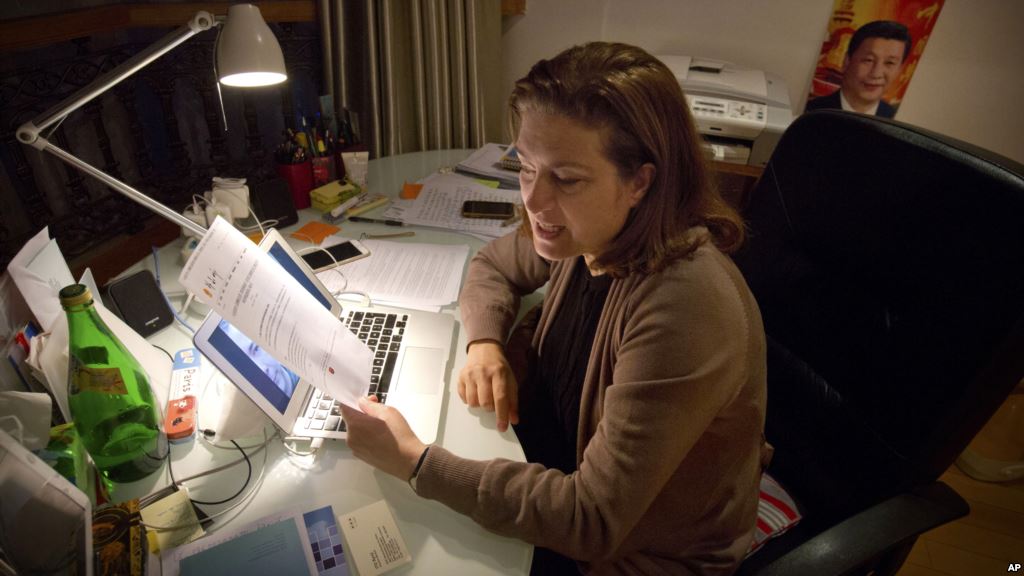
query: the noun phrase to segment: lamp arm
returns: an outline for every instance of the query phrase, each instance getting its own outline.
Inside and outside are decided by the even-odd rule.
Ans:
[[[47,141],[43,150],[52,154],[66,163],[95,178],[108,186],[156,213],[189,230],[201,238],[205,235],[206,229],[174,210],[125,183],[109,175],[75,156],[69,152]]]
[[[45,112],[18,128],[17,137],[22,143],[42,150],[46,145],[37,143],[40,132],[110,89],[193,36],[217,25],[216,19],[208,12],[199,10],[189,22],[168,34],[161,39],[66,98]]]
[[[210,12],[198,11],[190,21],[74,93],[31,121],[22,124],[16,131],[17,139],[24,144],[49,153],[87,174],[142,205],[189,230],[201,237],[205,235],[206,229],[139,191],[78,158],[69,152],[53,144],[39,133],[113,87],[192,37],[219,24]]]

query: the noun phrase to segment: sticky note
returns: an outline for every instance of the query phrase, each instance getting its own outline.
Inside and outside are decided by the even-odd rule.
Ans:
[[[292,233],[291,236],[297,239],[315,244],[319,244],[327,237],[341,230],[339,227],[319,221],[310,221],[304,225],[298,230]]]
[[[405,182],[399,196],[403,199],[413,199],[417,198],[419,194],[423,187],[423,184],[415,183],[411,183]]]

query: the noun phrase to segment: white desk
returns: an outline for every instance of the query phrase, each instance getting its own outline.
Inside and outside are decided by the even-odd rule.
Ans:
[[[291,456],[277,439],[270,444],[262,483],[251,501],[219,518],[215,526],[239,526],[280,510],[293,509],[304,512],[324,504],[331,504],[337,514],[354,510],[383,498],[388,502],[413,557],[413,563],[396,570],[394,574],[527,574],[532,556],[532,546],[521,541],[494,535],[467,518],[436,502],[417,497],[406,483],[376,470],[353,457],[343,442],[327,440],[315,458]],[[455,379],[465,360],[466,335],[460,330],[438,437],[436,443],[464,457],[484,459],[499,457],[521,461],[525,458],[513,431],[497,432],[493,413],[468,408],[458,397]],[[446,166],[453,166],[472,151],[468,150],[419,152],[369,162],[369,190],[397,196],[403,182],[412,182]],[[238,458],[237,450],[217,450],[198,439],[188,444],[171,446],[175,477],[180,479]],[[361,232],[378,233],[413,230],[416,236],[396,241],[447,243],[466,243],[474,253],[484,243],[467,235],[415,227],[401,228],[345,222],[341,224],[343,236],[358,237]],[[188,483],[193,499],[218,500],[234,494],[246,479],[245,464]],[[179,308],[182,300],[172,296],[182,291],[177,279],[180,268],[180,239],[159,250],[161,282]],[[190,344],[190,334],[176,323],[148,339],[171,353]],[[169,482],[166,470],[131,485],[120,486],[115,496],[118,500],[144,495]],[[208,364],[204,366],[203,379],[212,378],[211,385],[231,385]],[[301,212],[298,225],[282,230],[284,236],[319,214],[309,210]],[[252,457],[254,480],[263,460],[262,453]],[[202,317],[190,310],[189,324],[197,328]],[[153,268],[152,257],[130,269]],[[262,438],[241,442],[243,446],[262,442]],[[459,319],[457,307],[444,311]],[[209,419],[200,412],[200,423],[207,427]],[[209,513],[228,507],[202,507]],[[288,238],[298,248],[309,244]]]

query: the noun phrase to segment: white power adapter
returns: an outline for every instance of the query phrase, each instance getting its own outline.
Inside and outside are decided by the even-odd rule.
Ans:
[[[204,209],[200,207],[198,202],[194,199],[192,204],[184,209],[183,214],[187,219],[192,221],[204,228],[208,227],[207,217]],[[193,232],[182,226],[182,235],[188,238],[198,238],[198,236]]]
[[[250,199],[249,190],[245,183],[247,179],[241,178],[231,178],[213,177],[213,183],[212,196],[215,201],[220,203],[229,207],[232,216],[237,219],[246,219],[249,215]]]
[[[207,204],[205,211],[205,216],[208,223],[212,224],[218,215],[233,224],[233,214],[232,210],[228,204],[220,202],[216,199],[216,194],[215,192],[212,201]]]

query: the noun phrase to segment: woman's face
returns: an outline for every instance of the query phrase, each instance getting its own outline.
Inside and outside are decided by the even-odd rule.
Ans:
[[[532,111],[522,113],[518,137],[515,145],[522,163],[520,178],[522,197],[530,221],[534,247],[541,256],[550,260],[560,260],[582,255],[590,265],[622,230],[630,209],[641,200],[654,176],[654,166],[646,163],[634,177],[622,181],[615,165],[604,155],[603,130],[589,127],[569,118]]]

